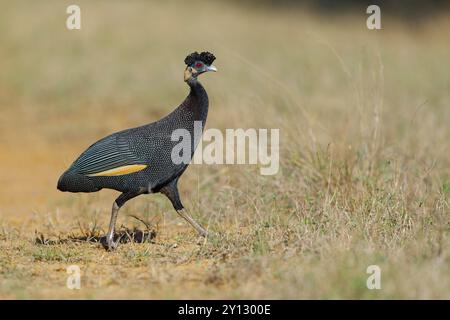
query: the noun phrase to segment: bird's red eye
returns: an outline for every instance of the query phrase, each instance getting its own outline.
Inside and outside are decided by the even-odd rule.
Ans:
[[[196,69],[197,68],[200,68],[204,65],[202,63],[198,62],[195,64]]]

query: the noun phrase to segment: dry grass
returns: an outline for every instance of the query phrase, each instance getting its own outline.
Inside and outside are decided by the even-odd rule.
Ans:
[[[449,204],[450,184],[450,77],[449,44],[450,20],[446,16],[412,29],[386,19],[380,33],[365,29],[365,15],[336,18],[316,16],[302,12],[284,12],[201,3],[106,2],[78,1],[82,8],[83,30],[70,32],[65,29],[65,9],[69,1],[0,1],[0,221],[0,298],[450,298]],[[261,177],[257,168],[248,166],[191,166],[181,180],[182,197],[194,216],[221,235],[220,240],[199,243],[192,229],[177,217],[167,200],[159,195],[143,196],[129,202],[120,213],[119,225],[143,228],[141,223],[127,215],[135,214],[158,230],[154,242],[122,244],[116,252],[106,254],[98,244],[72,241],[51,245],[35,244],[35,231],[53,239],[104,233],[115,192],[105,191],[95,194],[71,194],[56,192],[57,177],[86,146],[108,133],[159,119],[179,103],[188,92],[182,80],[182,61],[187,51],[208,49],[216,54],[219,73],[203,77],[211,97],[209,128],[281,128],[281,173],[275,176]],[[382,271],[382,290],[366,289],[366,266],[378,264]],[[82,290],[66,289],[66,266],[78,264],[82,272]]]

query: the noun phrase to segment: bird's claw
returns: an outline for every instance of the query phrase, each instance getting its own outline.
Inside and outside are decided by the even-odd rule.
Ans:
[[[203,231],[199,232],[199,236],[202,238],[207,239],[209,240],[214,239],[218,237],[218,234],[208,231],[204,230],[206,231]]]
[[[112,251],[116,249],[119,241],[114,242],[113,238],[104,238],[102,242],[101,243],[105,250],[108,251]]]

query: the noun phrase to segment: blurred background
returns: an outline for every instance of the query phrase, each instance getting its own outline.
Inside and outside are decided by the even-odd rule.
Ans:
[[[367,1],[194,1],[0,1],[0,205],[1,243],[4,253],[1,276],[3,297],[39,297],[72,296],[63,288],[65,264],[75,262],[101,266],[97,259],[103,259],[120,274],[90,277],[83,297],[233,297],[262,298],[372,297],[376,294],[360,288],[361,276],[348,272],[371,263],[372,251],[393,270],[405,267],[391,276],[399,281],[385,285],[384,297],[448,297],[449,278],[443,270],[448,257],[448,194],[450,190],[450,18],[447,1],[379,1],[382,30],[367,30]],[[163,242],[178,241],[186,246],[174,253],[143,253],[140,247],[99,258],[97,247],[61,246],[51,249],[34,246],[34,230],[50,236],[65,236],[97,221],[105,230],[115,192],[109,191],[89,195],[60,193],[56,189],[57,178],[87,146],[109,133],[155,121],[170,112],[189,92],[182,79],[185,57],[190,51],[213,51],[219,72],[203,76],[201,80],[211,97],[207,128],[280,128],[281,172],[276,176],[261,177],[253,166],[191,166],[180,182],[184,200],[201,221],[229,235],[224,245],[192,252],[193,235],[178,219],[165,199],[159,196],[138,198],[125,207],[121,223],[132,224],[126,213],[137,213],[145,219],[164,216],[159,238]],[[127,289],[139,284],[131,274],[150,265],[173,278],[150,275],[143,280],[162,285],[154,291],[144,293]],[[66,30],[66,8],[73,3],[81,6],[81,30]],[[169,266],[182,264],[189,276]],[[409,265],[410,256],[421,260],[416,266]],[[346,255],[350,251],[360,253],[361,259]],[[90,267],[88,275],[105,270]],[[123,276],[120,288],[113,281]],[[387,258],[391,254],[397,257],[396,263]],[[185,241],[179,234],[191,235]],[[411,275],[418,282],[408,282]],[[405,243],[415,244],[406,250]],[[326,267],[333,264],[339,271]]]

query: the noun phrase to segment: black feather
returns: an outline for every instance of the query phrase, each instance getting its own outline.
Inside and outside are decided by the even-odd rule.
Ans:
[[[216,58],[212,53],[208,52],[202,52],[200,55],[200,60],[202,60],[205,64],[210,65],[211,65]]]
[[[186,57],[184,61],[186,65],[191,66],[197,61],[201,61],[208,65],[211,65],[216,58],[215,57],[212,53],[208,52],[203,52],[199,54],[197,51],[190,54]]]

